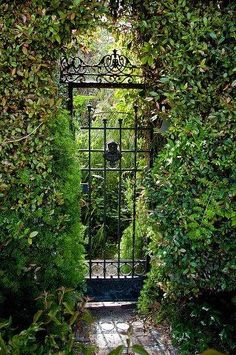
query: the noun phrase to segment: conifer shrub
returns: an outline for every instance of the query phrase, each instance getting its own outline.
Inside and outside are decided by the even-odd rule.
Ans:
[[[33,167],[29,164],[25,164],[16,174],[15,178],[16,184],[8,189],[8,195],[1,213],[1,236],[3,248],[1,254],[1,302],[4,309],[10,312],[12,307],[19,308],[19,317],[22,311],[22,303],[28,302],[38,295],[38,293],[48,289],[52,290],[62,285],[69,287],[81,287],[84,275],[83,257],[84,251],[81,238],[80,227],[80,174],[78,161],[76,157],[76,146],[69,128],[69,123],[67,113],[63,112],[51,120],[48,130],[50,134],[50,139],[44,148],[47,153],[46,159],[36,163]],[[23,203],[27,197],[27,204],[16,210],[11,209],[11,199],[17,199]],[[38,144],[38,148],[42,150],[42,145]]]

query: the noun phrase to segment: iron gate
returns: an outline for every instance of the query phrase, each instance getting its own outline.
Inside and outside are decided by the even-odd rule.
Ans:
[[[132,125],[126,126],[124,117],[117,118],[116,125],[111,126],[106,118],[100,118],[99,124],[93,125],[93,113],[92,106],[88,104],[88,115],[87,124],[81,127],[80,130],[87,133],[87,145],[80,149],[80,155],[88,156],[86,166],[82,167],[83,179],[82,184],[84,193],[83,198],[85,202],[87,214],[86,220],[87,252],[88,257],[87,262],[88,271],[87,276],[87,295],[98,301],[137,300],[148,268],[148,259],[143,251],[137,258],[136,201],[139,193],[137,183],[137,174],[146,173],[152,165],[152,145],[153,131],[152,127],[142,124],[138,114],[138,107],[134,106]],[[145,85],[139,67],[132,65],[128,58],[118,54],[115,49],[111,55],[105,55],[97,65],[87,65],[79,58],[63,58],[61,62],[61,82],[68,84],[68,108],[71,113],[73,130],[73,89],[78,87],[105,88],[144,89]],[[98,176],[100,183],[102,214],[102,236],[101,240],[102,246],[100,254],[94,253],[95,231],[93,224],[93,215],[94,195]],[[124,203],[124,181],[131,181],[132,187],[132,205],[129,217],[124,215],[123,209]],[[129,224],[131,251],[128,258],[123,256],[121,247],[124,230]],[[102,132],[103,142],[99,148],[92,148],[93,134],[97,131]],[[149,147],[139,147],[139,138],[143,135],[148,136]],[[147,163],[147,170],[138,165],[140,154],[144,155]],[[117,184],[111,193],[110,186],[110,177],[115,175]],[[124,137],[128,133],[131,144],[128,148],[124,146]],[[132,155],[129,166],[124,165],[126,154]],[[100,165],[96,163],[95,154],[99,157]],[[109,246],[113,246],[113,253],[109,253]],[[113,133],[116,138],[111,137]]]
[[[144,250],[139,250],[136,241],[136,204],[138,192],[137,189],[137,173],[146,173],[148,170],[138,167],[138,157],[140,154],[145,155],[148,162],[148,169],[152,163],[152,149],[140,149],[138,146],[138,138],[144,134],[149,136],[149,141],[152,140],[152,126],[143,126],[138,124],[138,107],[134,105],[134,113],[132,126],[126,127],[122,118],[117,119],[117,125],[111,127],[107,119],[100,119],[100,125],[93,126],[92,113],[92,107],[88,104],[88,126],[81,126],[81,130],[86,131],[88,136],[88,146],[80,150],[81,154],[87,154],[87,166],[83,167],[82,170],[84,177],[83,183],[84,189],[87,193],[87,208],[88,212],[87,217],[88,259],[87,263],[88,267],[87,282],[88,286],[88,295],[97,300],[136,300],[139,294],[148,268],[148,261]],[[96,185],[93,180],[96,180],[99,175],[102,180],[102,189],[103,199],[102,203],[103,215],[103,224],[102,253],[101,257],[94,258],[94,252],[93,247],[94,243],[93,220],[92,212],[94,203],[93,198],[93,189],[96,189]],[[127,223],[127,217],[122,216],[122,208],[124,204],[124,189],[123,191],[124,180],[132,181],[132,200],[131,215],[129,220],[132,239],[129,244],[132,250],[129,259],[122,257],[121,243],[122,234]],[[102,132],[103,140],[103,145],[98,149],[92,148],[92,131],[97,131]],[[109,174],[116,174],[117,188],[112,192],[115,197],[111,202],[108,195],[109,189]],[[129,134],[131,149],[123,149],[123,136],[125,132]],[[124,156],[128,154],[132,155],[130,166],[123,166]],[[97,160],[103,162],[103,166],[97,166],[92,154],[101,155]],[[113,243],[115,250],[112,257],[109,256],[109,243]],[[109,212],[112,207],[113,215],[112,220],[113,228],[110,228],[111,218],[109,218]],[[110,136],[116,132],[118,137],[117,141],[108,137],[108,131]],[[137,258],[136,254],[143,254],[143,258]],[[114,226],[116,230],[114,235]]]

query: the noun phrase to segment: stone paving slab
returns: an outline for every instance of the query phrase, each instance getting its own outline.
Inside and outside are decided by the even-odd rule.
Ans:
[[[109,305],[99,303],[91,305],[90,310],[93,316],[94,320],[89,332],[89,342],[95,345],[97,349],[94,353],[94,355],[106,355],[116,347],[123,344],[126,348],[123,354],[132,354],[127,347],[128,342],[132,344],[141,344],[150,355],[178,355],[178,352],[171,345],[168,334],[166,334],[165,330],[161,328],[155,328],[144,319],[138,316],[133,304],[126,303],[122,305],[122,303]]]

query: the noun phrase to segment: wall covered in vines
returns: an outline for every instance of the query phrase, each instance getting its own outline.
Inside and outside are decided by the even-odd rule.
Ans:
[[[142,62],[149,65],[148,73],[151,88],[149,95],[153,104],[152,114],[170,123],[166,136],[167,142],[157,154],[148,193],[153,210],[150,222],[155,230],[155,236],[150,243],[150,252],[152,256],[152,268],[141,299],[141,308],[152,307],[155,300],[162,303],[175,324],[173,336],[181,342],[187,353],[202,349],[209,344],[228,349],[235,349],[236,343],[233,335],[234,331],[236,270],[235,207],[235,144],[236,122],[234,94],[235,90],[235,40],[236,30],[234,18],[235,4],[231,2],[212,1],[177,1],[144,1],[133,9],[135,35]]]
[[[80,231],[79,212],[80,179],[78,163],[75,152],[76,146],[71,136],[67,114],[61,110],[61,99],[58,93],[58,63],[62,50],[69,46],[72,29],[77,28],[84,32],[96,22],[96,16],[103,8],[95,1],[56,1],[48,2],[37,0],[33,1],[23,1],[1,2],[0,7],[0,66],[1,76],[0,80],[1,110],[0,132],[1,147],[0,196],[1,200],[0,229],[0,302],[1,316],[6,316],[16,309],[22,314],[22,301],[27,308],[39,292],[46,289],[54,289],[62,285],[69,287],[78,287],[83,281],[84,271],[81,261],[83,257],[83,248]]]

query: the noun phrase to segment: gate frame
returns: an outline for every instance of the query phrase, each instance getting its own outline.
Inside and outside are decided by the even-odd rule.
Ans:
[[[104,56],[97,65],[88,65],[80,57],[63,57],[61,61],[60,82],[67,85],[68,89],[68,109],[71,119],[70,124],[71,130],[74,135],[73,116],[74,112],[73,101],[73,92],[75,88],[88,88],[129,89],[146,90],[147,86],[145,82],[145,78],[142,74],[142,67],[133,65],[127,57],[123,55],[119,55],[115,48],[112,54]],[[146,274],[149,270],[150,258],[146,255],[145,271],[145,275],[141,276],[134,276],[134,265],[135,261],[134,254],[134,247],[132,262],[133,263],[132,276],[128,277],[106,278],[104,273],[104,278],[92,278],[91,273],[92,261],[90,252],[89,267],[89,278],[86,279],[87,283],[87,295],[97,301],[136,301],[142,288]],[[136,136],[137,134],[137,123],[138,107],[134,106],[135,117],[134,118],[134,130]],[[135,224],[136,204],[135,205],[136,193],[136,181],[134,188],[133,226]],[[153,163],[153,148],[150,144],[150,150],[149,167],[151,170]],[[91,174],[89,174],[89,181],[88,198],[91,205]],[[92,106],[88,105],[89,122],[88,129],[91,130],[91,114]],[[133,170],[136,176],[137,168],[136,164],[137,156],[137,145],[135,148],[135,167]],[[153,126],[150,126],[150,139],[153,143]],[[104,268],[105,266],[105,258],[104,260]]]

